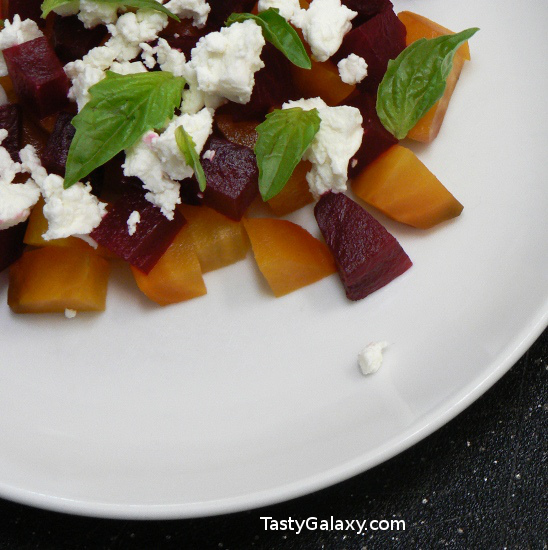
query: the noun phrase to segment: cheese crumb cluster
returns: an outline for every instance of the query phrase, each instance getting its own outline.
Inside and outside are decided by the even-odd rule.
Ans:
[[[388,342],[383,341],[379,342],[374,342],[367,345],[358,355],[358,362],[361,372],[365,375],[372,374],[378,371],[382,364],[383,360],[383,351],[389,346]]]
[[[187,86],[182,95],[181,113],[166,123],[164,130],[147,132],[139,142],[125,152],[124,175],[138,177],[143,183],[147,200],[159,207],[167,219],[172,219],[176,205],[180,203],[180,181],[193,176],[193,169],[187,164],[176,143],[175,130],[182,125],[192,138],[199,155],[212,132],[215,109],[228,101],[244,104],[249,103],[255,84],[255,75],[264,65],[261,56],[265,41],[261,27],[251,20],[236,23],[201,37],[188,59],[158,34],[168,25],[168,15],[154,10],[129,11],[121,4],[81,0],[62,5],[54,10],[60,15],[76,15],[87,29],[106,24],[110,37],[103,45],[93,48],[81,59],[68,63],[64,69],[71,82],[69,97],[81,111],[90,99],[89,89],[105,78],[107,69],[125,75],[160,69],[186,79]],[[106,205],[93,196],[89,184],[79,182],[68,189],[63,189],[63,178],[46,172],[32,147],[28,146],[20,152],[21,162],[13,162],[8,152],[0,146],[0,230],[25,220],[41,194],[45,200],[44,213],[49,225],[43,239],[54,239],[74,235],[84,238],[98,225],[106,211]],[[290,102],[283,107],[318,108],[321,120],[320,130],[304,156],[313,166],[307,177],[312,194],[317,197],[329,190],[337,192],[346,190],[348,161],[357,150],[362,140],[361,115],[354,107],[329,107],[319,98]],[[324,61],[337,51],[356,14],[337,0],[313,0],[308,9],[301,9],[298,0],[259,0],[258,11],[276,8],[283,17],[302,30],[316,60]],[[7,75],[7,70],[1,50],[43,36],[36,23],[16,16],[0,32],[0,76]],[[157,0],[175,15],[191,20],[199,29],[206,25],[211,8],[206,0]],[[341,77],[345,82],[359,82],[367,73],[365,60],[350,56],[338,64]],[[134,234],[140,219],[139,212],[133,212],[128,220],[128,233]],[[31,174],[26,183],[13,183],[15,176],[21,173]],[[0,105],[8,101],[5,92],[0,87]],[[0,131],[0,145],[7,135],[5,131]],[[215,152],[207,151],[204,156],[211,159]]]

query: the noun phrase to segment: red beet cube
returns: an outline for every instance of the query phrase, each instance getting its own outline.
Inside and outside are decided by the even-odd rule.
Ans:
[[[385,73],[389,60],[397,57],[406,46],[406,28],[391,9],[386,9],[350,32],[344,38],[341,47],[335,55],[336,61],[346,57],[352,53],[364,58],[368,65],[368,75],[358,86],[375,92]]]
[[[103,25],[99,25],[91,29],[86,28],[76,15],[69,17],[56,17],[53,27],[52,42],[56,53],[60,60],[65,64],[74,60],[83,58],[91,49],[99,45],[107,33],[107,28]]]
[[[342,0],[342,3],[352,10],[357,12],[358,14],[352,21],[353,26],[356,27],[380,13],[386,9],[393,10],[393,3],[389,0]]]
[[[14,90],[23,103],[34,112],[36,118],[40,119],[55,113],[68,104],[69,81],[58,58],[46,37],[40,37],[13,47],[5,49],[3,52],[8,70],[14,86]]]
[[[177,234],[186,222],[183,216],[175,209],[174,220],[168,220],[162,213],[160,209],[152,204],[141,193],[128,193],[116,201],[105,216],[98,227],[90,233],[91,238],[146,274],[148,274],[172,242]],[[136,227],[136,231],[133,235],[129,235],[127,221],[133,211],[139,211],[141,220]]]
[[[21,147],[22,131],[22,119],[23,121],[21,106],[14,104],[8,104],[0,107],[0,129],[4,129],[8,131],[8,135],[2,143],[2,146],[9,152],[12,159],[17,162],[19,161],[19,151]]]
[[[347,297],[351,300],[360,300],[388,283],[411,267],[412,262],[394,237],[364,209],[345,195],[328,192],[321,197],[314,209],[315,216],[323,236],[334,257],[339,275],[344,285]]]
[[[64,177],[69,148],[76,131],[74,127],[71,123],[73,116],[65,112],[61,112],[56,121],[53,131],[49,137],[42,155],[42,163],[48,172],[53,172]]]
[[[23,240],[27,225],[26,223],[20,223],[5,230],[0,230],[0,272],[2,271],[16,261],[22,254],[24,246]]]
[[[365,92],[363,93],[358,93],[344,102],[347,105],[355,107],[359,109],[363,119],[362,126],[364,130],[364,134],[361,145],[355,155],[350,159],[348,172],[351,179],[358,174],[369,164],[398,141],[390,132],[384,128],[376,112],[376,97],[370,93]]]
[[[203,149],[214,151],[213,159],[202,159],[202,164],[206,178],[207,184],[204,194],[204,204],[209,206],[228,217],[236,221],[240,220],[251,203],[258,194],[258,169],[254,153],[250,148],[235,144],[223,138],[212,137]]]
[[[160,37],[165,39],[169,44],[173,48],[183,52],[188,60],[191,56],[191,52],[200,38],[212,30],[207,24],[203,29],[199,29],[192,24],[192,19],[182,19],[178,22],[171,18],[167,27],[159,33]]]
[[[42,0],[3,0],[2,4],[4,9],[2,10],[3,16],[11,21],[16,13],[20,16],[22,20],[28,19],[32,19],[41,26],[45,26],[45,20],[41,18],[42,10],[41,11]]]
[[[250,12],[253,8],[257,0],[209,0],[208,2],[211,8],[211,11],[208,17],[208,23],[216,27],[221,27],[232,13]]]

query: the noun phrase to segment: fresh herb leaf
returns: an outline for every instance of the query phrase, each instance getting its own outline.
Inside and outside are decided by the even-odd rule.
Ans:
[[[307,148],[313,140],[320,127],[321,120],[317,109],[305,110],[297,107],[292,109],[276,110],[266,116],[266,120],[257,127],[258,138],[254,149],[259,170],[259,187],[262,198],[266,201],[274,197],[283,189]]]
[[[188,166],[192,167],[196,178],[199,184],[199,187],[202,192],[206,189],[206,179],[204,171],[200,161],[200,158],[196,150],[196,146],[190,134],[186,131],[182,125],[175,130],[175,138],[178,146],[183,155]]]
[[[65,181],[65,188],[69,187],[112,158],[121,151],[132,146],[149,130],[163,127],[168,119],[172,117],[175,109],[180,106],[185,80],[170,73],[162,71],[133,74],[124,76],[108,71],[105,79],[90,88],[91,99],[71,122],[77,130],[68,152]]]
[[[234,13],[230,15],[226,22],[227,27],[236,22],[242,22],[248,20],[252,20],[261,27],[265,40],[269,42],[285,55],[292,63],[299,67],[307,69],[311,69],[311,61],[300,38],[293,27],[280,15],[278,8],[271,8],[256,15],[248,13]]]
[[[432,39],[420,39],[410,45],[394,60],[389,61],[387,71],[378,89],[376,109],[379,117],[386,129],[399,139],[403,139],[414,126],[443,95],[448,77],[452,69],[454,56],[460,45],[472,37],[480,29],[472,28],[456,34],[440,36]]]
[[[101,4],[115,4],[124,7],[143,9],[149,9],[161,12],[178,21],[180,21],[180,19],[156,0],[94,0],[94,2]],[[75,0],[45,0],[42,4],[41,8],[42,10],[42,18],[46,18],[51,11],[59,7],[73,2]]]

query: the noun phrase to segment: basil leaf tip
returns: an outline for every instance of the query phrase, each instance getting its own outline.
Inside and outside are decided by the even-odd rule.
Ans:
[[[264,202],[269,200],[278,194],[285,186],[303,155],[313,140],[320,127],[321,120],[317,109],[306,110],[296,107],[291,109],[276,110],[267,115],[266,120],[257,127],[258,138],[254,149],[259,170],[259,189]]]
[[[176,142],[185,159],[185,162],[194,170],[194,174],[199,184],[200,191],[204,191],[206,187],[206,179],[204,171],[200,161],[200,157],[196,150],[196,146],[190,134],[186,131],[182,125],[175,130],[175,136]]]
[[[432,39],[419,39],[405,48],[395,60],[390,60],[385,75],[378,88],[376,109],[379,117],[386,129],[399,139],[403,139],[414,126],[443,95],[446,87],[447,79],[452,69],[454,57],[459,47],[477,32],[479,28],[470,28],[456,34],[443,35]]]
[[[226,22],[227,27],[237,22],[242,22],[247,20],[251,20],[261,27],[265,40],[269,42],[286,56],[288,60],[300,68],[311,69],[311,61],[299,36],[295,30],[279,12],[278,8],[270,8],[256,15],[249,13],[234,13],[230,15]]]

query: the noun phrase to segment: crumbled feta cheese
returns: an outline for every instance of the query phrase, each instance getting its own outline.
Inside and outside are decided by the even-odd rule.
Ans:
[[[76,317],[77,313],[77,311],[72,309],[66,308],[64,313],[66,318],[69,319]]]
[[[171,72],[177,77],[185,76],[186,57],[184,53],[171,47],[165,39],[161,38],[158,41],[158,45],[156,49],[157,59],[161,70]]]
[[[200,91],[212,94],[226,98],[237,103],[247,103],[250,99],[255,82],[254,74],[265,65],[259,56],[265,43],[261,28],[253,20],[248,20],[241,23],[235,23],[228,27],[224,27],[218,32],[213,32],[201,38],[192,52],[189,64],[196,74],[197,86]]]
[[[18,184],[12,183],[15,177],[15,175],[24,171],[21,164],[13,161],[9,153],[1,144],[4,141],[8,134],[7,130],[1,128],[0,133],[0,230],[6,229],[26,220],[30,214],[30,210],[37,202],[40,196],[39,188],[33,180],[29,178],[27,182]]]
[[[39,187],[45,202],[43,210],[44,215],[48,222],[48,230],[42,236],[45,240],[49,240],[74,236],[85,236],[98,226],[106,212],[106,204],[99,201],[91,192],[91,185],[78,182],[65,190],[63,178],[55,174],[48,174],[42,166],[33,146],[27,145],[20,153],[23,168],[31,173],[33,179]]]
[[[80,0],[78,18],[83,23],[86,28],[92,28],[102,24],[112,24],[116,22],[118,17],[117,14],[121,4],[110,4],[101,2],[97,2],[89,0]]]
[[[305,39],[311,47],[313,57],[318,61],[326,61],[340,48],[345,34],[351,30],[352,26],[350,22],[358,13],[341,4],[341,0],[313,0],[307,10],[301,10],[293,16],[292,23],[302,30]]]
[[[135,74],[139,73],[143,73],[147,72],[147,69],[143,63],[139,61],[132,62],[126,61],[122,62],[114,61],[110,69],[110,70],[118,74],[123,75]]]
[[[128,234],[131,236],[135,234],[137,229],[137,225],[139,224],[141,220],[140,213],[137,211],[133,211],[130,215],[127,221],[128,230]]]
[[[16,45],[22,44],[26,42],[43,36],[42,32],[34,21],[30,19],[21,20],[20,16],[16,14],[11,23],[8,19],[4,21],[4,27],[0,32],[0,77],[6,76],[8,72],[4,57],[1,51]]]
[[[357,108],[346,106],[329,107],[321,98],[313,98],[287,102],[282,108],[300,107],[305,110],[318,109],[319,115],[321,119],[320,128],[311,144],[302,157],[312,163],[312,168],[306,177],[312,194],[317,198],[328,191],[341,192],[346,190],[348,177],[347,172],[349,160],[359,148],[363,137],[362,116]]]
[[[181,18],[193,18],[193,23],[196,27],[201,28],[205,25],[209,13],[211,9],[208,3],[204,0],[171,0],[164,6],[173,13]]]
[[[213,160],[214,157],[216,152],[213,150],[209,149],[203,153],[202,157],[206,160]]]
[[[2,106],[8,104],[9,102],[7,95],[3,87],[0,84],[0,106]]]
[[[287,20],[290,21],[296,13],[300,12],[300,7],[299,0],[259,0],[258,5],[258,11],[260,12],[265,11],[271,8],[276,8],[279,10],[279,14]]]
[[[147,133],[137,145],[126,151],[126,160],[123,167],[125,176],[135,176],[143,180],[144,187],[148,192],[145,197],[152,203],[159,207],[168,219],[172,219],[175,206],[180,203],[180,185],[179,181],[191,177],[194,173],[193,169],[186,162],[175,140],[175,129],[182,125],[191,136],[196,146],[196,150],[199,154],[212,131],[213,117],[213,111],[204,107],[199,113],[191,115],[183,114],[173,119],[161,135],[151,131]]]
[[[348,84],[353,85],[362,81],[367,75],[367,63],[363,58],[353,53],[339,62],[337,66],[342,81]]]
[[[383,350],[389,345],[388,342],[382,341],[380,342],[373,342],[366,346],[358,355],[358,363],[362,374],[366,375],[374,373],[379,370],[383,360]]]
[[[157,62],[155,56],[157,52],[157,48],[152,46],[146,43],[140,43],[139,46],[142,50],[141,57],[146,68],[150,70],[156,66]]]
[[[108,25],[107,27],[113,38],[120,37],[130,44],[137,45],[144,42],[152,42],[158,38],[158,33],[166,27],[168,22],[167,15],[156,11],[144,10],[140,10],[136,13],[130,12],[124,14],[119,17],[115,25]],[[126,59],[131,60],[132,58]]]

